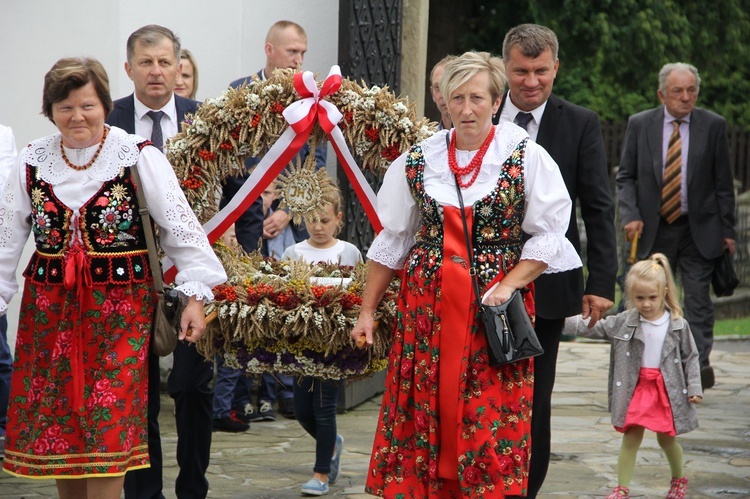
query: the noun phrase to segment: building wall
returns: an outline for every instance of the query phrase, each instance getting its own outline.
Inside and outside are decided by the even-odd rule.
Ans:
[[[295,21],[304,27],[308,36],[308,50],[303,67],[319,74],[319,79],[326,76],[331,66],[337,62],[338,38],[338,2],[331,0],[286,0],[274,2],[263,0],[185,0],[178,2],[170,0],[3,0],[0,9],[0,122],[12,127],[19,149],[32,140],[56,132],[55,126],[40,114],[44,75],[59,58],[74,56],[91,56],[101,61],[109,75],[112,97],[116,99],[132,93],[133,85],[125,73],[126,41],[131,32],[145,24],[160,24],[170,28],[180,37],[183,46],[195,54],[200,73],[198,100],[218,96],[232,80],[256,72],[265,65],[264,42],[267,30],[276,20],[285,19]],[[18,294],[11,302],[9,309],[9,342],[14,346],[20,298]],[[18,280],[22,284],[21,273],[33,250],[29,242],[17,272]]]

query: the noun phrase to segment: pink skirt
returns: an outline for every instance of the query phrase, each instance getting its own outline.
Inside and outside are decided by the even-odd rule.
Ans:
[[[632,426],[641,426],[655,432],[675,436],[676,432],[669,398],[660,369],[656,368],[640,368],[638,381],[626,415],[624,427],[620,428],[615,427],[617,431],[624,432]]]

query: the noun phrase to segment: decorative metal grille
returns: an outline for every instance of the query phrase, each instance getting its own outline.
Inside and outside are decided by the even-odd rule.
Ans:
[[[339,63],[343,75],[357,81],[363,81],[367,86],[377,85],[382,86],[386,85],[398,94],[400,85],[402,0],[340,0],[339,45]],[[339,165],[337,178],[344,198],[345,226],[341,237],[366,252],[372,241],[374,233],[357,197],[350,185],[345,174]],[[365,176],[372,187],[377,192],[382,181],[378,175],[367,172]]]

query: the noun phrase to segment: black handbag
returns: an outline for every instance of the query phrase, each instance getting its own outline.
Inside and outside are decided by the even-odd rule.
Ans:
[[[495,367],[540,355],[544,353],[529,316],[524,305],[522,294],[519,290],[514,291],[507,301],[499,305],[490,306],[481,303],[481,294],[466,220],[463,201],[458,182],[455,182],[458,196],[467,248],[471,265],[470,272],[472,279],[476,301],[484,327],[489,351],[489,362],[491,366]]]
[[[733,263],[733,258],[728,250],[724,250],[723,255],[716,260],[712,278],[712,284],[716,297],[730,296],[734,294],[734,290],[739,286],[739,279],[735,271]]]
[[[171,286],[164,286],[153,227],[149,213],[147,204],[137,168],[134,164],[131,168],[131,172],[136,189],[136,193],[139,204],[139,213],[141,217],[149,256],[149,261],[157,297],[151,331],[151,352],[162,357],[171,354],[177,346],[181,315],[184,307],[177,291]]]

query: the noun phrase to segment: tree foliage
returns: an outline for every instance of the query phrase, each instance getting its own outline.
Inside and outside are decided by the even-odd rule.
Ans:
[[[723,0],[718,2],[661,0],[473,0],[473,15],[459,43],[458,50],[484,50],[500,54],[505,33],[514,25],[528,22],[542,24],[554,30],[560,42],[560,67],[555,85],[556,94],[571,101],[593,109],[605,120],[623,120],[632,114],[657,105],[658,70],[667,62],[687,62],[697,66],[702,79],[699,105],[718,112],[735,125],[750,127],[750,6],[750,0]]]

